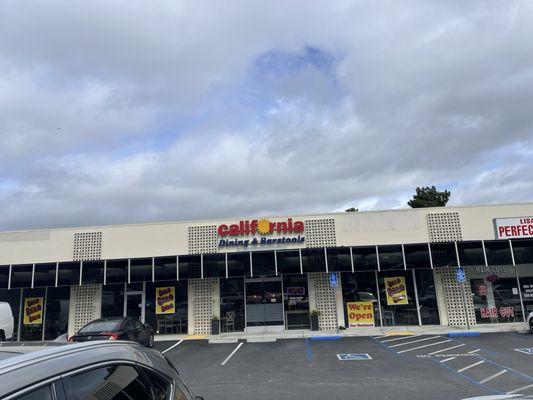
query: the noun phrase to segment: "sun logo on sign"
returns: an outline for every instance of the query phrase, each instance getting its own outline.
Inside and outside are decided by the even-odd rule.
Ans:
[[[263,218],[258,221],[257,229],[260,234],[267,234],[271,233],[271,228],[269,220],[265,218]]]

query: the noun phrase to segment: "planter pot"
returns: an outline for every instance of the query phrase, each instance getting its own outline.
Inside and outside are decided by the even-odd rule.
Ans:
[[[220,325],[219,320],[212,320],[211,323],[211,334],[216,335],[220,333]]]
[[[310,316],[311,322],[311,330],[313,331],[317,331],[319,330],[318,315],[312,315]]]

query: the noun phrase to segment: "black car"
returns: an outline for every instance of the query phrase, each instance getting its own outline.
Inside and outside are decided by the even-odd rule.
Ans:
[[[92,400],[96,399],[117,400],[204,400],[200,397],[195,397],[187,387],[172,364],[158,351],[144,348],[136,343],[118,341],[106,342],[92,342],[41,347],[41,350],[24,354],[7,353],[8,358],[0,359],[0,398],[4,400]]]
[[[82,342],[100,340],[126,340],[136,342],[147,347],[152,347],[154,342],[154,331],[149,325],[143,324],[135,318],[129,317],[118,317],[116,318],[106,318],[94,320],[83,327],[73,336],[69,340],[69,342]]]

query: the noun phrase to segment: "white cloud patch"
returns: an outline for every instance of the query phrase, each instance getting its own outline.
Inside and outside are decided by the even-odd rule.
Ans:
[[[370,1],[272,3],[254,2],[231,5],[212,2],[171,1],[148,5],[144,2],[92,2],[82,5],[64,1],[27,5],[10,0],[0,3],[0,185],[1,227],[8,229],[340,210],[353,206],[366,209],[402,207],[418,185],[435,185],[452,189],[452,203],[487,203],[532,200],[533,188],[529,178],[532,161],[533,55],[531,48],[533,5],[525,0],[491,4],[483,1],[436,3],[412,0],[407,6],[391,0],[378,3]]]

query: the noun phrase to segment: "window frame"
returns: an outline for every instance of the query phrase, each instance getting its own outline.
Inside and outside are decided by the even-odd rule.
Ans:
[[[29,394],[33,391],[38,390],[46,386],[50,386],[53,399],[56,400],[65,400],[66,398],[65,394],[62,387],[62,377],[61,375],[57,375],[53,377],[36,383],[35,383],[9,395],[3,398],[3,400],[15,400],[19,397]],[[61,384],[57,385],[58,381]]]

